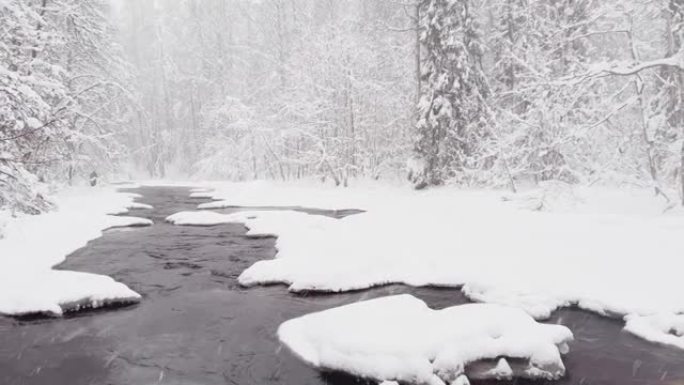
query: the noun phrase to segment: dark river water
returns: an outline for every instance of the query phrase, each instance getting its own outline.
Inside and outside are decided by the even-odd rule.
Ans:
[[[253,262],[275,256],[274,238],[253,238],[245,236],[246,228],[238,223],[208,227],[183,227],[166,224],[163,218],[176,212],[194,209],[206,200],[189,198],[189,188],[145,187],[133,191],[143,195],[139,202],[153,205],[155,210],[135,210],[132,215],[149,218],[156,222],[152,227],[110,231],[69,256],[58,268],[104,274],[123,282],[144,296],[143,302],[135,306],[73,314],[61,319],[22,319],[0,318],[0,385],[137,385],[158,384],[191,385],[240,384],[248,385],[277,384],[297,385],[320,384],[359,384],[360,380],[340,374],[323,374],[303,364],[279,344],[275,332],[283,321],[308,313],[362,300],[391,294],[410,293],[424,300],[435,309],[468,302],[457,289],[413,288],[398,285],[342,294],[293,295],[283,286],[241,288],[237,283],[237,276]],[[559,322],[571,328],[577,338],[565,359],[568,375],[555,384],[613,384],[617,385],[660,384],[684,385],[684,352],[646,342],[621,331],[622,322],[604,318],[575,309],[557,311],[549,322]],[[316,210],[316,214],[338,216],[342,214]]]

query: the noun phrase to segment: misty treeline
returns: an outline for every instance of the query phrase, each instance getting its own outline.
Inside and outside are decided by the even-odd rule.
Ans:
[[[590,184],[603,183],[647,186],[670,202],[681,200],[684,168],[684,90],[684,0],[111,0],[0,0],[0,205],[12,204],[24,212],[43,209],[37,182],[67,182],[95,170],[102,175],[125,174],[139,169],[154,178],[186,176],[240,180],[263,178],[283,180],[316,177],[344,186],[353,178],[385,179],[408,176],[417,187],[450,183],[515,189],[539,183]]]

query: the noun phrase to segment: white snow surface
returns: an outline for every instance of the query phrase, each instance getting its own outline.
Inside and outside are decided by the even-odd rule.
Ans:
[[[130,203],[127,208],[129,209],[140,210],[150,210],[154,209],[154,207],[150,205],[142,203],[134,202]]]
[[[67,188],[56,195],[54,200],[58,210],[39,215],[24,215],[16,217],[4,216],[3,236],[0,240],[0,314],[17,315],[32,313],[43,313],[58,316],[65,311],[122,302],[134,302],[140,300],[140,295],[124,285],[106,276],[77,272],[52,270],[52,267],[62,262],[68,254],[86,245],[88,241],[100,237],[106,228],[152,225],[148,219],[124,216],[108,215],[125,212],[127,207],[135,206],[133,200],[137,195],[118,192],[114,187]]]
[[[186,224],[244,223],[252,234],[278,235],[276,259],[257,262],[240,275],[242,285],[286,283],[292,291],[345,291],[392,283],[402,283],[415,286],[434,285],[462,287],[462,291],[474,301],[509,305],[521,308],[537,319],[547,318],[558,307],[574,305],[605,315],[631,318],[658,315],[673,316],[684,313],[684,281],[681,277],[684,266],[684,243],[680,239],[684,226],[684,218],[679,210],[664,211],[663,203],[646,190],[610,189],[579,189],[563,196],[506,193],[487,191],[467,191],[449,188],[414,191],[405,186],[396,187],[375,185],[341,188],[257,182],[253,183],[203,183],[204,188],[214,187],[212,197],[221,201],[201,206],[206,208],[232,206],[297,206],[327,209],[364,209],[364,213],[337,219],[291,211],[259,211],[222,214],[207,212],[175,216],[174,222]],[[664,342],[673,338],[661,328],[650,327],[647,337],[642,328],[629,327],[629,331],[653,341]],[[528,201],[543,202],[543,211],[534,211],[539,205],[528,205]]]
[[[166,221],[174,225],[195,226],[211,226],[235,221],[226,215],[210,211],[187,211],[174,214],[166,218]]]
[[[435,384],[451,383],[463,375],[477,379],[489,378],[506,379],[517,377],[557,379],[566,372],[560,355],[568,351],[568,343],[573,339],[571,331],[564,326],[537,323],[533,318],[520,309],[495,304],[467,304],[434,311],[422,301],[410,295],[398,295],[365,301],[303,316],[283,323],[278,330],[280,340],[307,363],[324,370],[337,370],[380,381],[397,381],[402,383]],[[514,358],[510,365],[506,358]]]
[[[625,329],[638,336],[650,341],[684,349],[684,314],[653,314],[655,315],[644,316],[632,315],[627,317]]]

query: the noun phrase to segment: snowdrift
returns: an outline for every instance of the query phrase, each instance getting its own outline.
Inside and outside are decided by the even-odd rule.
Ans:
[[[214,193],[201,192],[221,200],[203,207],[244,206],[296,206],[336,209],[359,208],[367,212],[339,219],[288,211],[259,211],[222,214],[206,211],[177,214],[170,219],[179,224],[213,224],[233,222],[245,223],[251,235],[277,235],[276,259],[259,261],[243,272],[239,279],[244,286],[284,282],[293,291],[346,291],[393,283],[421,286],[432,285],[459,287],[473,301],[516,306],[538,319],[545,319],[558,307],[575,306],[607,316],[624,318],[628,326],[626,330],[649,340],[680,347],[684,346],[680,325],[684,308],[684,281],[680,278],[684,267],[684,244],[679,240],[684,228],[684,218],[679,210],[663,214],[661,207],[648,191],[580,190],[572,200],[560,197],[549,211],[531,211],[518,200],[501,200],[501,193],[489,191],[465,191],[447,188],[419,192],[386,186],[333,189],[261,182],[253,183],[217,184]]]
[[[568,352],[568,343],[573,339],[571,331],[564,326],[540,324],[522,310],[504,306],[488,304],[473,304],[456,306],[440,310],[432,310],[424,302],[409,295],[398,295],[361,302],[308,315],[282,323],[278,331],[280,340],[307,363],[323,370],[340,371],[379,381],[395,381],[414,384],[449,384],[458,381],[465,383],[463,376],[473,379],[511,379],[515,377],[552,380],[560,378],[566,372],[560,354]]]
[[[118,192],[112,187],[93,188],[73,188],[63,191],[56,196],[57,210],[36,216],[25,215],[8,219],[4,227],[4,237],[0,239],[0,314],[17,316],[38,313],[60,317],[64,312],[110,305],[138,302],[141,296],[124,285],[106,276],[77,272],[52,270],[52,267],[62,262],[68,254],[86,245],[88,241],[100,237],[103,231],[110,228],[152,225],[151,221],[143,218],[109,215],[127,212],[129,208],[149,208],[132,202],[138,195]]]

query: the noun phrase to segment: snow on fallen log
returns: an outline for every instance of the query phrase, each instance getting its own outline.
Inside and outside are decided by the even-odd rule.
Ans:
[[[538,323],[522,310],[505,306],[489,304],[467,304],[434,311],[422,301],[410,295],[398,295],[361,302],[303,316],[283,323],[278,330],[279,339],[305,362],[321,370],[346,372],[361,377],[380,381],[421,384],[468,383],[468,379],[509,379],[518,377],[551,380],[561,378],[565,373],[565,368],[560,355],[568,352],[568,344],[573,338],[571,331],[564,326]]]

